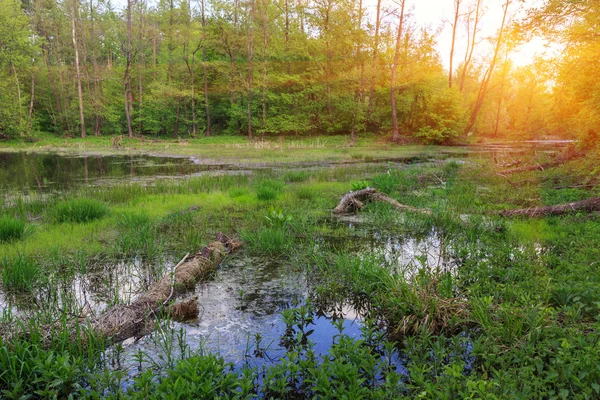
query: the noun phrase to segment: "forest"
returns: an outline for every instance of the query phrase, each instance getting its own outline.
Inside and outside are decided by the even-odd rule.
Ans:
[[[411,140],[426,143],[447,143],[471,137],[554,138],[593,138],[600,124],[598,66],[600,6],[591,0],[547,0],[536,8],[516,0],[447,0],[452,11],[442,22],[451,36],[449,48],[439,46],[440,27],[420,24],[410,0],[176,0],[111,2],[107,0],[0,0],[0,136],[5,139],[34,138],[42,133],[64,138],[106,135],[184,137],[239,135],[253,138],[268,135],[317,135],[345,134],[353,141],[362,134],[373,134],[397,141]],[[512,53],[536,36],[554,50],[523,65],[513,62]]]

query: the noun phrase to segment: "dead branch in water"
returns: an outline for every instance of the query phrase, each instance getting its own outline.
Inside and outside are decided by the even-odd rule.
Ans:
[[[343,196],[338,205],[334,208],[333,213],[336,214],[346,214],[355,212],[361,209],[366,202],[373,201],[385,202],[392,205],[393,207],[402,211],[416,212],[420,213],[431,214],[431,210],[427,209],[423,209],[401,204],[395,200],[383,194],[372,188],[368,188],[357,191],[350,192]]]
[[[500,215],[507,217],[538,217],[562,215],[579,211],[589,212],[600,211],[600,198],[593,198],[585,200],[553,206],[535,207],[520,209],[509,210],[501,212]]]

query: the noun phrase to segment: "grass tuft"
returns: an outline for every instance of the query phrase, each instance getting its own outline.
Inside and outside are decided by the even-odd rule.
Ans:
[[[52,217],[56,222],[61,223],[65,222],[84,223],[99,219],[108,214],[109,210],[105,203],[94,199],[86,198],[68,200],[58,203],[51,212]]]
[[[256,191],[258,200],[264,201],[268,201],[275,200],[283,190],[283,184],[281,181],[271,180],[264,180],[257,183],[256,187]]]
[[[11,260],[7,258],[5,258],[2,264],[2,280],[4,285],[8,290],[21,291],[32,291],[40,277],[40,270],[37,264],[22,255],[20,255]]]
[[[26,235],[28,231],[27,226],[25,222],[19,219],[7,216],[2,216],[4,217],[0,217],[0,243],[16,241],[21,239]]]

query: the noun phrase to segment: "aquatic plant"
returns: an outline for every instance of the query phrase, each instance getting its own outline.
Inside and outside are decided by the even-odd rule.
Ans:
[[[286,215],[281,208],[276,208],[271,205],[269,212],[265,218],[269,226],[277,228],[282,228],[288,225],[292,221],[292,217],[290,215]]]
[[[15,218],[8,216],[2,216],[0,219],[0,243],[6,242],[10,242],[14,241],[19,240],[26,236],[29,231],[28,226],[23,220]]]
[[[80,223],[84,223],[99,219],[108,214],[109,210],[105,203],[91,198],[76,198],[57,203],[50,212],[52,219],[59,223],[67,222]]]

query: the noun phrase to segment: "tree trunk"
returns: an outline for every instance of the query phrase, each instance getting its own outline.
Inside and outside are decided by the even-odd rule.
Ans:
[[[401,8],[396,41],[394,60],[392,68],[391,83],[391,96],[392,118],[392,133],[393,131],[392,140],[397,143],[400,139],[397,115],[396,104],[396,77],[400,59],[400,49],[403,31],[403,27],[404,13],[406,0],[400,0],[400,4]]]
[[[490,66],[486,75],[483,80],[474,106],[465,131],[465,136],[469,134],[475,125],[480,110],[486,97],[490,80],[493,73],[502,41],[508,9],[512,1],[513,0],[506,0],[503,6],[504,11],[502,21],[494,51],[494,54]]]
[[[501,83],[497,109],[496,116],[494,133],[494,137],[498,136],[500,116],[501,110],[502,100],[507,72],[507,68],[508,50],[507,50],[505,54],[505,58],[504,62],[502,79]]]
[[[81,77],[80,67],[79,60],[79,53],[76,36],[76,26],[75,22],[76,16],[76,0],[72,0],[71,18],[72,26],[72,40],[74,48],[75,54],[75,61],[78,96],[79,109],[81,129],[81,137],[84,138],[86,137],[86,132],[84,114],[83,99]]]
[[[467,44],[467,48],[465,54],[465,60],[464,62],[460,80],[459,91],[462,93],[464,89],[464,85],[466,77],[472,58],[474,49],[476,45],[476,39],[478,26],[481,18],[481,4],[482,0],[477,0],[476,4],[474,24],[472,36],[469,33],[470,39],[470,43]],[[468,25],[466,29],[469,29]]]
[[[201,0],[201,4],[202,34],[202,47],[203,69],[203,85],[204,95],[206,124],[207,124],[205,135],[207,136],[211,136],[211,123],[209,102],[208,91],[207,68],[206,51],[206,30],[205,7],[205,0]]]
[[[373,105],[378,68],[379,58],[379,35],[381,19],[381,0],[377,0],[376,12],[375,31],[373,52],[373,56],[372,71],[370,89],[368,111],[369,119],[371,118]]]
[[[267,56],[268,36],[267,38],[268,15],[268,1],[263,0],[263,22],[262,26],[263,30],[263,50],[262,54],[263,62],[263,71],[262,94],[262,128],[264,133],[266,127],[267,105],[266,99],[267,89],[267,77],[268,71]]]
[[[127,125],[128,134],[129,138],[133,137],[132,119],[131,112],[131,95],[130,70],[132,61],[131,28],[131,14],[132,0],[127,0],[127,13],[126,17],[127,31],[127,48],[125,49],[126,57],[126,66],[122,83],[123,87],[124,107]]]
[[[449,74],[448,78],[449,84],[449,88],[452,88],[453,82],[453,62],[455,46],[456,34],[459,16],[460,10],[461,0],[454,0],[455,10],[454,18],[454,22],[452,26],[452,32],[451,47],[449,63]]]
[[[248,80],[247,103],[247,127],[248,139],[253,139],[252,124],[252,113],[251,109],[252,101],[253,70],[253,47],[254,43],[253,28],[254,23],[255,3],[256,0],[251,0],[251,7],[249,16],[248,39]]]

